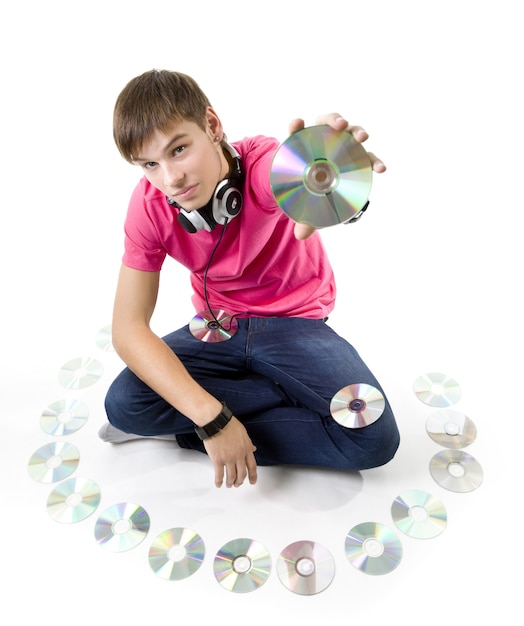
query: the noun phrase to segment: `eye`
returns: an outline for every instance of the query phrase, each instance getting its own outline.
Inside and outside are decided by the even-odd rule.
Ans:
[[[173,155],[175,155],[175,156],[180,154],[185,150],[185,146],[183,145],[179,146],[177,146],[173,151]]]
[[[146,162],[142,164],[142,167],[145,169],[152,169],[158,164],[155,162]]]

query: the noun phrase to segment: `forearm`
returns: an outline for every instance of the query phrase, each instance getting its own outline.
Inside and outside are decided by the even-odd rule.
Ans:
[[[193,421],[196,425],[201,426],[211,421],[219,414],[222,407],[221,403],[204,389],[192,378],[183,364],[173,351],[166,345],[164,341],[152,332],[147,326],[139,324],[133,327],[119,328],[113,329],[113,343],[116,351],[129,368],[146,384],[179,411]]]

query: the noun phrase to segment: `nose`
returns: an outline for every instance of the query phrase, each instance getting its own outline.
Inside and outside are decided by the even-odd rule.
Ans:
[[[167,190],[174,191],[183,186],[183,183],[185,175],[179,166],[172,163],[163,165],[162,172],[164,185]]]

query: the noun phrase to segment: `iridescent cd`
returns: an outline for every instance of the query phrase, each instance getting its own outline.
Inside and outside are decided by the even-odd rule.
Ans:
[[[483,480],[483,471],[479,462],[472,456],[461,450],[456,450],[450,449],[438,453],[432,457],[429,467],[431,475],[439,485],[451,491],[463,493],[469,492],[478,488],[481,484]]]
[[[106,352],[111,352],[115,350],[112,343],[112,325],[107,325],[99,330],[96,335],[95,340],[96,345],[102,350]]]
[[[239,538],[226,543],[216,554],[213,567],[216,580],[227,590],[236,593],[246,593],[256,590],[266,582],[271,572],[271,559],[269,553],[261,543],[249,538]]]
[[[401,493],[394,501],[391,508],[391,513],[397,528],[407,535],[411,537],[422,539],[426,539],[435,537],[443,532],[447,524],[447,512],[442,502],[432,495],[422,490],[411,490]]]
[[[68,389],[78,389],[85,388],[94,384],[99,380],[103,373],[103,368],[101,363],[97,359],[86,357],[79,357],[71,360],[63,365],[58,374],[58,379],[61,384]]]
[[[73,445],[66,442],[53,442],[43,446],[36,450],[30,458],[28,465],[28,469],[32,478],[41,483],[51,483],[60,481],[66,478],[72,474],[78,466],[79,458],[79,450]]]
[[[372,182],[372,165],[366,150],[348,131],[337,131],[326,125],[308,127],[294,133],[280,145],[274,156],[271,168],[270,181],[273,194],[280,208],[294,221],[311,225],[316,228],[322,228],[358,219],[367,206]]]
[[[413,387],[415,395],[425,404],[435,407],[448,407],[455,404],[461,398],[461,390],[457,382],[453,379],[442,373],[428,373],[417,378],[414,383]]]
[[[196,532],[188,528],[177,527],[164,531],[157,536],[150,547],[148,559],[150,567],[156,575],[165,580],[179,580],[189,577],[199,569],[204,559],[205,551],[203,540]]]
[[[477,433],[476,427],[472,420],[468,417],[459,412],[447,409],[436,411],[429,416],[426,422],[426,430],[431,439],[444,447],[449,448],[457,449],[466,447],[475,441]]]
[[[40,418],[40,425],[43,431],[54,436],[61,436],[73,433],[80,429],[86,422],[89,415],[89,411],[87,405],[83,402],[73,399],[64,399],[53,403],[44,410]]]
[[[345,387],[338,391],[332,399],[330,405],[330,411],[333,418],[341,425],[348,428],[361,428],[370,425],[379,419],[383,412],[385,405],[385,399],[381,392],[373,386],[366,384],[354,384]]]
[[[350,563],[364,573],[371,575],[381,575],[386,574],[396,569],[401,560],[403,552],[402,545],[396,534],[383,524],[372,522],[366,522],[354,526],[346,536],[345,545],[345,553]]]
[[[108,508],[101,514],[96,523],[94,532],[96,540],[101,547],[111,552],[123,552],[132,549],[143,541],[149,531],[150,523],[150,519],[148,513],[141,506],[131,503],[125,502],[116,504]]]
[[[335,574],[335,562],[330,552],[321,544],[311,541],[296,541],[282,550],[277,561],[277,574],[283,585],[292,592],[302,595],[312,595],[322,592],[331,584]]]
[[[67,479],[55,487],[49,496],[47,502],[47,510],[52,519],[58,522],[65,523],[73,523],[81,521],[91,515],[96,509],[100,501],[100,491],[99,487],[95,482],[88,478],[82,477]]]
[[[222,310],[213,310],[212,315],[210,311],[203,311],[193,317],[189,324],[189,328],[194,337],[205,342],[213,343],[225,341],[231,338],[236,332],[238,328],[238,323],[235,317],[231,316]]]

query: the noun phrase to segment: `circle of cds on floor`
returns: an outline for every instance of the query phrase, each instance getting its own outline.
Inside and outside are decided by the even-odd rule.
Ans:
[[[220,585],[229,591],[236,593],[246,593],[256,590],[266,582],[271,572],[271,559],[268,551],[261,543],[250,538],[239,538],[231,541],[222,546],[215,556],[213,567],[215,578]]]
[[[86,357],[79,357],[66,362],[59,371],[58,376],[59,383],[67,389],[82,389],[90,386],[94,384],[100,379],[103,374],[103,366],[97,359]]]
[[[101,496],[99,486],[89,478],[83,477],[76,478],[69,478],[57,485],[50,494],[47,501],[47,510],[52,519],[61,523],[75,523],[85,519],[95,511],[100,501]]]
[[[198,533],[189,528],[175,527],[164,531],[158,535],[150,546],[148,558],[150,567],[158,577],[171,581],[184,579],[194,574],[200,567],[204,558],[205,552],[204,542]]]
[[[430,461],[429,469],[432,476],[439,485],[451,491],[462,493],[470,492],[478,488],[481,484],[483,480],[483,471],[479,462],[471,455],[461,450],[448,449],[435,454]]]
[[[416,397],[425,404],[435,407],[448,407],[457,403],[461,396],[461,390],[457,381],[445,374],[439,373],[427,373],[417,378],[414,383],[413,388]]]
[[[79,459],[79,451],[75,446],[67,442],[52,442],[41,447],[34,452],[30,458],[28,465],[28,469],[29,473],[34,480],[43,483],[51,483],[60,481],[68,477],[74,472],[78,465]]]
[[[395,533],[386,526],[380,523],[370,522],[364,522],[353,527],[347,534],[345,542],[345,553],[350,563],[361,572],[371,575],[381,575],[389,573],[398,567],[402,558],[403,550],[401,542]]]
[[[444,409],[433,412],[427,419],[426,424],[426,431],[431,439],[443,447],[456,449],[466,447],[475,441],[477,434],[477,430],[473,421],[468,417],[457,411],[449,409]]]
[[[89,415],[89,411],[87,405],[82,401],[75,399],[61,399],[49,405],[42,413],[40,417],[40,426],[42,430],[48,434],[55,436],[62,436],[71,434],[77,432],[87,422]]]

